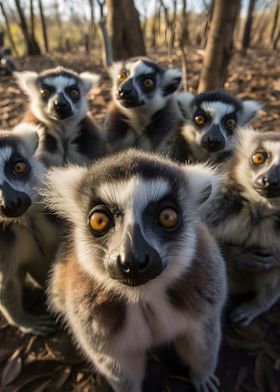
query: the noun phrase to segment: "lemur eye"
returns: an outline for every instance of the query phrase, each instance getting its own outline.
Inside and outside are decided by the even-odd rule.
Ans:
[[[111,217],[104,211],[95,211],[90,215],[89,219],[89,223],[90,227],[95,234],[100,235],[104,235],[108,231],[111,226]]]
[[[236,126],[236,120],[233,118],[228,118],[226,121],[226,127],[230,129],[234,129]]]
[[[28,168],[27,163],[23,161],[16,161],[13,165],[12,169],[14,174],[19,174],[17,175],[25,174],[27,172]]]
[[[268,156],[266,152],[264,152],[258,151],[260,152],[256,152],[252,157],[251,160],[254,165],[259,165],[264,164],[268,157]]]
[[[80,93],[78,89],[74,88],[73,88],[69,91],[69,95],[73,98],[77,98],[80,97]]]
[[[50,89],[44,87],[43,89],[42,87],[40,91],[41,97],[45,98],[49,97],[51,93]]]
[[[158,219],[159,225],[166,229],[174,229],[177,225],[179,220],[179,216],[177,211],[173,208],[169,207],[166,207],[159,212]]]
[[[123,70],[118,76],[118,80],[119,82],[123,82],[129,75],[129,72],[125,70]]]
[[[155,82],[150,78],[146,78],[143,82],[144,87],[148,89],[153,88],[155,84]]]
[[[203,126],[206,122],[207,120],[205,116],[201,115],[198,115],[194,117],[194,121],[196,125],[201,126]]]

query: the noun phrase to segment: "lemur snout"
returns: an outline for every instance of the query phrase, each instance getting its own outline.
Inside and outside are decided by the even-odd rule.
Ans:
[[[255,184],[255,188],[262,196],[270,198],[273,197],[279,197],[280,195],[280,171],[278,166],[274,166],[267,172],[261,175],[256,179]]]
[[[142,102],[139,101],[139,96],[136,89],[135,88],[131,79],[120,85],[117,91],[117,99],[121,102],[123,106],[127,107],[131,107],[138,106],[142,105]]]
[[[201,142],[202,147],[211,152],[213,152],[221,150],[225,147],[225,139],[220,130],[220,128],[218,125],[214,125],[210,130],[210,131],[205,134],[202,139]]]
[[[123,255],[118,254],[114,261],[110,263],[108,270],[111,277],[120,281],[121,283],[132,286],[137,286],[145,283],[159,275],[164,269],[161,257],[155,249],[147,243],[142,234],[139,225],[135,225],[135,228],[127,234],[127,239]]]
[[[63,93],[60,93],[54,98],[53,105],[54,110],[58,118],[63,119],[64,119],[72,115],[73,114],[72,111],[71,106],[69,103],[65,98]]]
[[[13,189],[8,183],[4,181],[2,188],[1,186],[2,193],[1,208],[1,212],[5,217],[11,218],[18,217],[22,215],[27,211],[31,204],[31,199],[26,193]]]

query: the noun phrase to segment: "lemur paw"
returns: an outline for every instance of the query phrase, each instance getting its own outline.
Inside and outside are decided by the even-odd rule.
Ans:
[[[249,325],[258,314],[251,306],[247,304],[243,304],[234,309],[230,314],[229,318],[231,323],[234,325],[239,326],[243,326],[245,327]]]
[[[24,318],[26,319],[18,324],[17,325],[18,327],[22,332],[31,334],[39,336],[46,336],[51,334],[55,332],[56,328],[54,320],[48,315],[42,315],[38,316],[28,315],[29,316]]]
[[[216,376],[212,374],[205,380],[201,381],[201,379],[192,379],[192,383],[194,386],[197,392],[219,392],[219,388],[220,384],[219,380]]]

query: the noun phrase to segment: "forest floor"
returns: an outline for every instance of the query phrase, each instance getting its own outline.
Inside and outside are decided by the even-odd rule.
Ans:
[[[109,390],[71,343],[71,339],[63,329],[58,327],[58,332],[47,338],[25,335],[9,325],[0,317],[0,392],[45,392],[66,391],[93,392],[100,391],[104,392]],[[246,328],[232,328],[227,321],[227,312],[231,305],[228,304],[224,313],[223,342],[220,352],[217,373],[221,381],[221,392],[280,392],[280,305],[276,304],[271,310],[259,318]],[[264,104],[258,119],[254,123],[255,127],[262,130],[280,130],[280,53],[263,50],[249,50],[245,56],[237,52],[232,59],[226,90],[242,99],[255,99]],[[110,79],[94,55],[89,58],[79,53],[24,58],[17,61],[18,70],[33,70],[38,71],[61,64],[77,71],[92,71],[101,74],[101,84],[90,95],[90,108],[97,122],[102,125],[107,105],[110,99]],[[143,392],[170,392],[193,391],[188,379],[187,371],[180,366],[170,347],[149,354],[145,387]],[[15,125],[19,122],[27,104],[25,97],[11,76],[0,76],[0,128],[4,129]],[[202,52],[192,49],[187,52],[188,66],[188,91],[195,92],[197,88],[202,61]],[[150,56],[166,66],[181,66],[180,56],[167,56],[166,51],[159,51]],[[40,301],[30,301],[34,296],[28,291],[28,307],[35,312]]]

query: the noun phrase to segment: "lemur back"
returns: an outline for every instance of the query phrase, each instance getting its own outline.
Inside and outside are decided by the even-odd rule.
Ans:
[[[40,144],[41,154],[48,165],[63,165],[67,163],[73,163],[81,165],[90,163],[94,160],[104,155],[106,151],[106,145],[105,140],[94,120],[88,112],[87,94],[97,83],[99,76],[85,72],[78,74],[71,70],[60,67],[47,70],[38,74],[34,72],[28,72],[16,73],[19,85],[29,96],[31,101],[30,106],[24,117],[23,121],[38,124],[44,129],[40,137]]]

